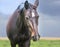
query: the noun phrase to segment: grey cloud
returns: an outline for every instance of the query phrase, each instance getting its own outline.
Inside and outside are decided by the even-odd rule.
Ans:
[[[40,0],[40,12],[51,15],[55,15],[53,16],[57,15],[60,15],[60,0]]]
[[[60,37],[60,18],[59,20],[60,16],[50,16],[40,13],[39,22],[39,31],[41,36],[46,37]]]

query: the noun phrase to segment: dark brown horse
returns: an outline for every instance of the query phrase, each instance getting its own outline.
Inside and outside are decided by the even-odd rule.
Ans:
[[[38,5],[39,0],[36,0],[34,5],[33,5],[29,3],[27,2],[29,1],[25,1],[24,6],[21,10],[20,8],[20,4],[10,19],[7,25],[7,35],[10,41],[11,45],[11,47],[16,47],[16,45],[17,43],[19,47],[30,47],[30,41],[32,37],[34,41],[37,41],[39,38],[40,37],[38,33],[38,18],[39,16],[36,10],[36,9]]]

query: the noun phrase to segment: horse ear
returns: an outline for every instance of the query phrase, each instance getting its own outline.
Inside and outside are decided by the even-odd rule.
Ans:
[[[26,0],[24,6],[27,10],[29,6],[29,4],[27,0]]]
[[[34,6],[36,9],[39,4],[39,0],[35,0]]]

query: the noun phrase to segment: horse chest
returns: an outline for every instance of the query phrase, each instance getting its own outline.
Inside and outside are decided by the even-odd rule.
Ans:
[[[25,33],[18,33],[13,36],[13,41],[14,39],[17,43],[23,41],[25,41],[31,38],[29,37],[32,36],[28,33],[29,34]]]

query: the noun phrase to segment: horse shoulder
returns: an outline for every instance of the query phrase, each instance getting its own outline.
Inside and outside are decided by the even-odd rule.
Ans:
[[[16,27],[16,22],[19,15],[18,11],[17,9],[9,19],[7,26],[7,29],[12,29]]]

